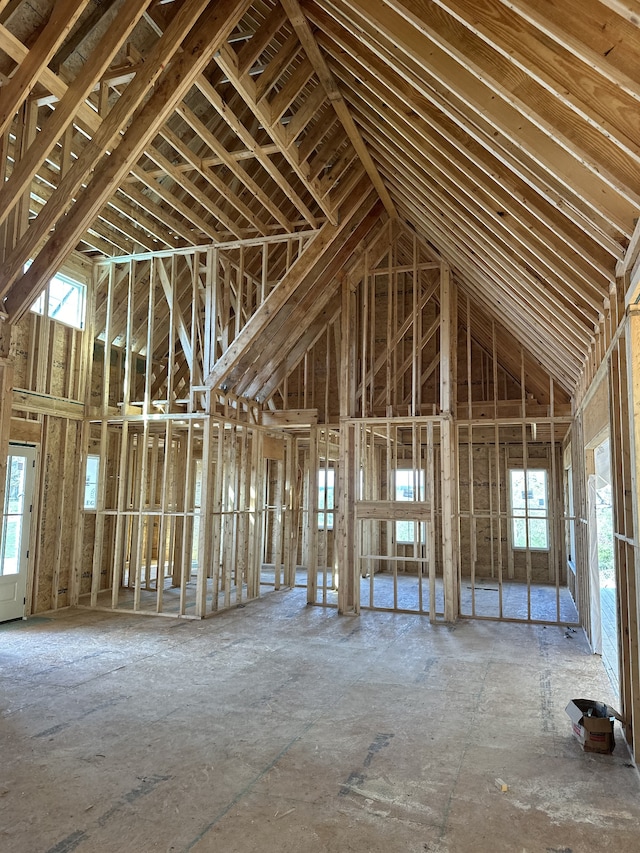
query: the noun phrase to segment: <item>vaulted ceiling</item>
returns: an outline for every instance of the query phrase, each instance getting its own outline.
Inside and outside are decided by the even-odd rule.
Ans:
[[[325,228],[332,229],[326,268],[336,277],[337,236],[354,239],[340,224],[352,215],[355,198],[368,200],[358,217],[398,218],[452,266],[460,290],[488,317],[501,323],[568,394],[573,390],[616,281],[632,268],[639,248],[636,222],[640,209],[640,2],[633,0],[276,0],[0,0],[0,160],[1,296],[7,321],[18,320],[47,280],[73,252],[96,257],[193,246]],[[308,311],[309,323],[318,322],[319,312]]]

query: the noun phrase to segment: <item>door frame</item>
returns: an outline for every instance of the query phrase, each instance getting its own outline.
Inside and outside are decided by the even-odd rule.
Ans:
[[[25,479],[25,496],[29,505],[28,526],[27,537],[21,536],[21,549],[20,560],[26,560],[26,566],[20,568],[18,574],[24,573],[24,604],[21,616],[14,617],[26,619],[31,610],[31,601],[32,597],[35,532],[33,521],[36,510],[37,487],[36,489],[39,457],[37,445],[29,443],[16,441],[10,441],[7,448],[7,462],[11,456],[21,456],[32,462],[31,468]],[[24,520],[27,516],[23,509],[23,527],[21,533],[24,534]],[[0,528],[1,535],[4,522],[4,505],[3,507],[3,519]],[[8,463],[6,469],[7,477],[10,469]]]

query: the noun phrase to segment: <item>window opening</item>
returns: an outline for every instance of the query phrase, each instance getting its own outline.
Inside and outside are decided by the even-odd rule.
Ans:
[[[334,495],[335,473],[334,468],[320,468],[318,472],[318,525],[319,529],[333,530],[334,516],[332,511],[334,508]]]
[[[99,472],[100,456],[93,454],[87,455],[85,478],[84,505],[84,509],[93,510],[97,509],[97,493],[99,478]]]
[[[548,478],[547,471],[543,469],[510,469],[510,491],[512,526],[512,547],[517,550],[549,550],[548,500]]]
[[[81,330],[84,328],[85,318],[86,286],[60,273],[53,277],[30,309],[35,313],[46,316],[57,321]],[[25,270],[31,265],[29,263],[25,265]]]
[[[424,471],[416,469],[397,469],[395,473],[395,501],[425,501],[425,486]],[[417,539],[417,522],[403,520],[395,522],[396,538],[396,544],[413,544]],[[425,543],[426,528],[423,522],[421,534],[421,542]]]

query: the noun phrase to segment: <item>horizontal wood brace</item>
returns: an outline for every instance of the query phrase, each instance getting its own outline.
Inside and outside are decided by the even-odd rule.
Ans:
[[[357,519],[367,519],[401,521],[429,521],[431,516],[431,506],[429,502],[423,501],[355,501],[355,515]]]

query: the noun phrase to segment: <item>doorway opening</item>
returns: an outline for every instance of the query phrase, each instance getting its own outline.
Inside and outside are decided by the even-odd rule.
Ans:
[[[0,623],[21,618],[25,615],[29,549],[30,524],[33,501],[33,491],[36,457],[36,448],[29,445],[18,445],[10,444],[7,460],[7,467],[0,547]]]
[[[611,475],[610,442],[608,437],[594,448],[594,487],[593,491],[595,523],[596,529],[595,554],[597,565],[597,583],[593,594],[600,596],[601,647],[602,660],[616,694],[620,696],[619,667],[616,569],[614,555],[613,513]]]

